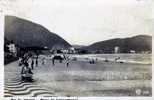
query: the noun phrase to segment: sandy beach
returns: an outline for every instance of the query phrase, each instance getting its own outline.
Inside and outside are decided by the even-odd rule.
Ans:
[[[127,63],[105,62],[103,62],[98,61],[94,64],[90,64],[89,62],[80,60],[74,61],[70,61],[70,63],[68,67],[66,65],[65,61],[61,63],[57,61],[53,67],[51,59],[47,59],[45,65],[42,65],[41,60],[42,59],[40,56],[39,62],[39,66],[34,68],[33,73],[34,71],[34,77],[33,77],[35,81],[33,84],[43,87],[49,90],[49,91],[53,91],[55,95],[60,96],[150,96],[152,95],[151,91],[152,91],[151,87],[152,71],[151,73],[152,66],[151,64],[147,64]],[[5,66],[5,79],[7,79],[11,77],[9,76],[8,78],[8,72],[11,71],[20,72],[19,71],[20,68],[17,68],[17,62],[14,62],[14,68],[12,67],[13,71],[11,68],[7,68],[7,66]]]

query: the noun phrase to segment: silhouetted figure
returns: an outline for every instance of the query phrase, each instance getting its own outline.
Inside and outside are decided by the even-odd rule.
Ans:
[[[38,58],[36,58],[35,63],[36,67],[38,67]]]
[[[42,61],[42,65],[46,64],[45,63],[45,58],[43,56]]]
[[[32,58],[31,64],[31,68],[34,69],[34,60]]]
[[[18,62],[18,66],[21,66],[22,64],[22,59],[23,58],[19,57]]]
[[[94,59],[90,59],[89,63],[92,64],[96,63],[95,62]]]
[[[54,66],[55,65],[54,58],[52,60],[52,65]]]
[[[105,57],[105,62],[109,62],[110,61],[106,58]]]
[[[68,68],[69,64],[69,60],[70,59],[66,60],[66,65]]]

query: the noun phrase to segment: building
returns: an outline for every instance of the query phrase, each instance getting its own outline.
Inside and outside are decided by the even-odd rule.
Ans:
[[[69,49],[69,53],[73,54],[76,53],[75,48],[74,47],[70,47]]]
[[[9,43],[11,44],[7,45],[9,49],[10,50],[8,51],[14,55],[18,54],[17,53],[16,47],[14,43]]]
[[[120,53],[120,48],[117,46],[115,46],[114,49],[114,53]]]

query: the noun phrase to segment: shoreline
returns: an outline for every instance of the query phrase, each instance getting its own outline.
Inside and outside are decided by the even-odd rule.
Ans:
[[[135,55],[133,54],[87,54],[81,55],[75,54],[73,55],[69,55],[74,59],[79,59],[80,61],[84,60],[82,61],[88,61],[92,59],[93,59],[99,62],[106,62],[105,60],[107,60],[107,62],[112,62],[119,63],[126,63],[141,64],[145,64],[146,65],[147,64],[152,65],[152,59],[151,61],[152,57],[148,59],[145,59],[145,61],[144,58],[143,59],[143,60],[140,61],[139,60],[127,59],[120,56],[125,55],[131,56],[129,55]],[[145,57],[144,56],[148,54],[137,54],[138,55],[144,55],[142,57]],[[121,58],[116,61],[114,60],[118,57],[119,57]],[[149,56],[153,56],[150,54],[147,55]],[[107,57],[107,56],[111,56],[112,57]]]

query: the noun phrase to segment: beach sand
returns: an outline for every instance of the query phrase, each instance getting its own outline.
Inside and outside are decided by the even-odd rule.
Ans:
[[[94,64],[90,64],[89,62],[85,61],[71,61],[68,67],[67,68],[65,62],[62,63],[56,62],[54,67],[51,60],[47,60],[45,65],[41,65],[34,70],[34,78],[37,84],[47,88],[53,91],[55,91],[56,94],[60,96],[151,96],[151,80],[152,76],[151,68],[152,64],[142,64],[126,63],[106,62],[98,62]]]
[[[39,60],[39,66],[34,68],[33,73],[34,71],[34,75],[33,77],[35,81],[32,84],[45,88],[54,93],[54,95],[59,96],[151,96],[152,94],[152,86],[151,82],[152,76],[152,65],[150,64],[142,64],[128,63],[106,62],[99,61],[94,64],[90,64],[88,61],[84,60],[70,61],[70,63],[68,67],[66,66],[66,62],[59,63],[58,60],[55,64],[55,66],[52,65],[52,60],[48,59],[46,61],[45,65],[42,65],[41,61],[41,57]],[[5,66],[5,83],[10,80],[14,78],[19,78],[20,76],[21,67],[20,67],[16,61]]]

